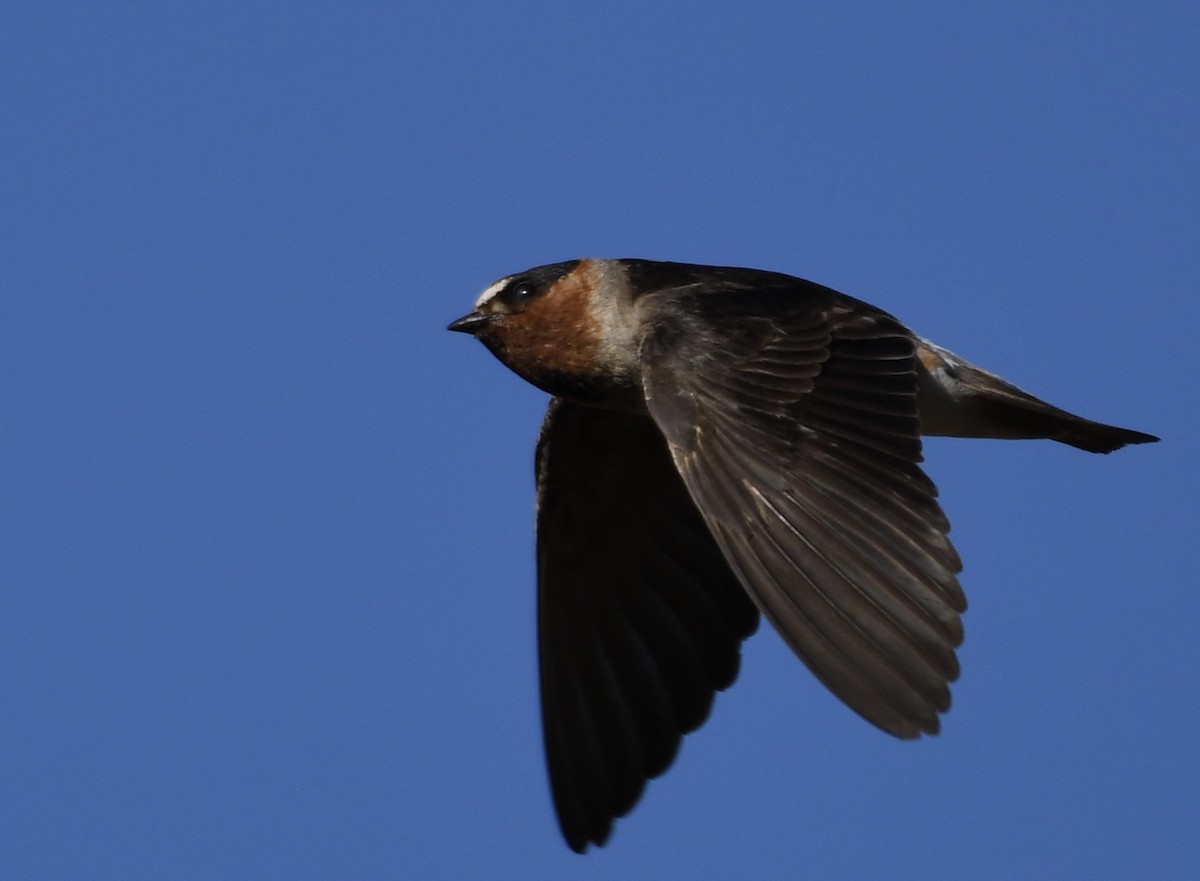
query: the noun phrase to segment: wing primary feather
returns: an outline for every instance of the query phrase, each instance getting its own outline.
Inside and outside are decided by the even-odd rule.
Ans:
[[[889,536],[893,547],[913,549],[912,558],[932,577],[938,576],[938,566],[951,576],[961,570],[960,559],[945,534],[948,524],[936,503],[920,495],[919,489],[905,483],[879,485],[873,475],[860,473],[846,467],[846,460],[829,455],[824,451],[814,448],[812,458],[803,473],[811,485],[820,485],[828,496],[845,504],[847,499],[861,499],[861,504],[854,505],[854,512],[877,526],[880,533]],[[956,588],[946,599],[958,611],[965,611],[965,599]]]
[[[542,664],[542,711],[549,776],[559,825],[565,839],[572,850],[583,854],[589,842],[601,844],[607,839],[612,823],[606,823],[600,806],[606,804],[606,772],[601,755],[597,731],[581,691],[574,682],[561,682],[558,672]]]
[[[955,648],[962,642],[961,620],[955,608],[950,603],[943,582],[957,582],[952,574],[935,565],[922,555],[915,558],[908,549],[897,548],[892,536],[884,535],[877,522],[857,516],[854,510],[843,507],[837,498],[825,495],[825,489],[815,484],[809,484],[814,496],[821,498],[821,505],[808,506],[812,516],[820,521],[828,533],[852,537],[856,553],[872,560],[885,587],[894,590],[895,601],[906,604],[923,615],[929,625],[936,625],[942,641]],[[789,494],[785,497],[793,504],[801,504],[795,496]]]
[[[874,683],[864,678],[862,674],[800,610],[783,602],[783,588],[776,583],[773,590],[764,591],[759,600],[763,612],[796,654],[827,689],[874,725],[896,736],[907,739],[936,731],[936,717],[930,722],[914,723],[908,714],[898,711]],[[713,531],[728,549],[731,565],[747,583],[753,583],[747,564],[758,562],[751,554],[747,562],[748,551],[719,524]]]
[[[834,606],[903,671],[917,689],[940,690],[946,681],[957,677],[958,665],[945,633],[938,629],[922,608],[910,602],[903,589],[874,567],[875,561],[851,545],[852,540],[829,530],[823,519],[810,506],[798,504],[784,494],[777,502],[757,494],[760,504],[772,512],[807,550],[812,559],[834,576],[835,588],[825,592],[826,600]],[[836,580],[840,580],[850,590],[836,591]],[[828,583],[827,579],[819,576],[814,579],[820,584]],[[796,561],[796,555],[789,553],[788,557]]]
[[[895,645],[882,646],[879,634],[868,633],[833,598],[825,580],[838,577],[837,573],[812,571],[819,568],[811,557],[798,561],[774,532],[768,530],[761,535],[771,547],[772,554],[759,554],[764,563],[787,566],[782,572],[772,567],[771,576],[786,600],[804,616],[856,672],[857,677],[869,686],[878,702],[882,702],[902,717],[916,723],[923,718],[936,718],[937,712],[947,710],[950,701],[948,687],[941,676],[919,677],[926,681],[917,682],[914,669],[899,664]],[[808,591],[788,591],[783,585],[790,571],[802,577],[809,587]],[[797,649],[803,658],[805,645],[798,645]],[[852,705],[861,713],[864,708]],[[808,602],[810,597],[820,602]]]
[[[690,636],[678,620],[654,592],[632,590],[607,598],[611,616],[622,616],[625,639],[634,638],[646,647],[656,672],[664,681],[680,729],[691,730],[700,723],[693,717],[703,718],[714,694],[704,675],[706,668]],[[619,640],[609,640],[611,646],[621,645]]]
[[[759,615],[721,552],[673,464],[662,432],[645,416],[588,407],[554,399],[548,412],[536,458],[538,489],[539,650],[544,734],[552,794],[564,838],[577,852],[607,839],[616,818],[631,810],[650,779],[665,771],[677,754],[683,735],[699,726],[711,710],[715,692],[733,682],[739,666],[740,642],[755,629]]]
[[[747,523],[743,530],[747,546],[761,545],[763,538],[771,545],[763,551],[761,563],[768,566],[772,558],[786,563],[808,583],[810,590],[788,590],[780,586],[785,598],[794,606],[804,609],[806,618],[819,624],[819,628],[830,635],[830,642],[843,648],[872,680],[886,684],[889,690],[907,688],[933,702],[940,703],[945,689],[940,672],[934,675],[935,683],[927,676],[917,677],[924,680],[919,686],[900,674],[894,662],[910,658],[916,646],[888,620],[875,612],[865,627],[861,617],[868,615],[868,609],[860,605],[855,616],[844,604],[862,596],[858,586],[817,549],[811,539],[798,530],[769,505],[763,506],[765,498],[752,487],[747,487],[758,503],[760,515],[753,525]],[[734,461],[732,450],[712,449],[713,459],[722,463]],[[731,478],[723,482],[725,492],[736,492],[736,484]],[[780,580],[783,575],[774,569],[771,576],[778,586],[787,582]],[[902,651],[895,638],[903,639],[909,651]],[[786,527],[786,535],[779,534],[779,525]],[[840,591],[826,586],[841,583]],[[840,593],[842,601],[835,600],[835,593]],[[807,602],[810,597],[822,602]]]

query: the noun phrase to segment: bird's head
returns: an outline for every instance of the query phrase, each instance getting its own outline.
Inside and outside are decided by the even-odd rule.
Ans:
[[[637,348],[640,342],[627,276],[619,260],[584,259],[546,265],[502,278],[486,288],[476,301],[473,311],[451,323],[447,329],[474,335],[504,364],[532,384],[554,395],[598,402],[636,383]]]

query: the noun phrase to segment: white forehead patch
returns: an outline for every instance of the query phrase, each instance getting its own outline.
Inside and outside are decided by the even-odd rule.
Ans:
[[[501,279],[493,284],[483,291],[476,301],[474,307],[477,311],[486,303],[500,293],[509,282],[513,276],[509,276]]]

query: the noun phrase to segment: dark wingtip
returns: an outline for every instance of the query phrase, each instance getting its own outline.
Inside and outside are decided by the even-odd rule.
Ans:
[[[607,820],[598,826],[594,825],[587,828],[574,828],[569,831],[565,826],[560,823],[560,830],[567,845],[574,853],[585,855],[591,847],[603,847],[610,838],[612,831],[612,820]]]

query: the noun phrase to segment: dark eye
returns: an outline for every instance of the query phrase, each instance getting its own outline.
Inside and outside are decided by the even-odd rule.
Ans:
[[[510,289],[509,295],[513,303],[520,303],[526,301],[534,297],[537,293],[537,287],[533,284],[529,282],[520,282]]]

